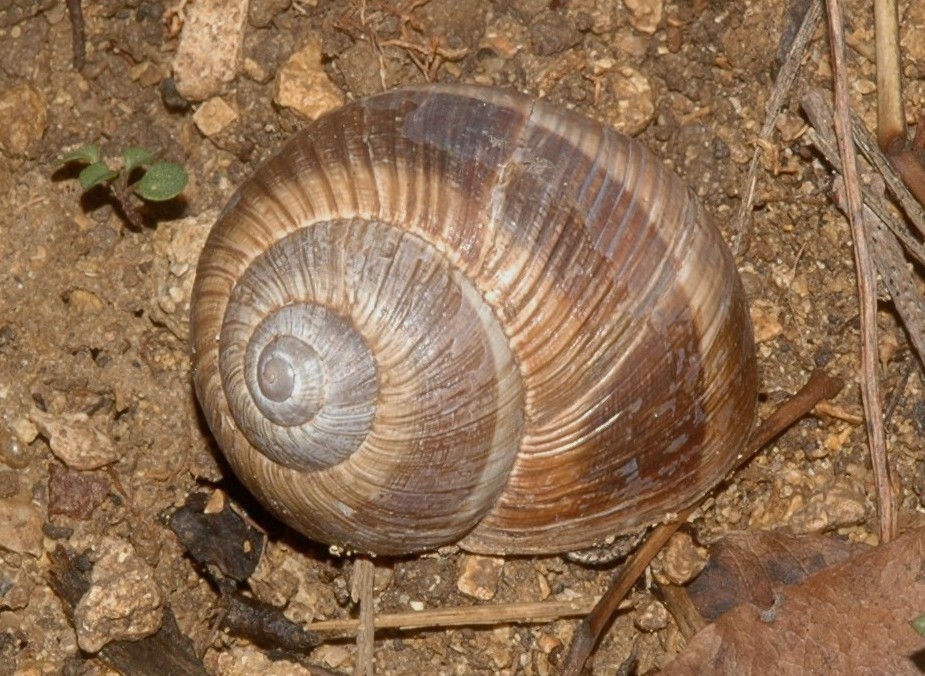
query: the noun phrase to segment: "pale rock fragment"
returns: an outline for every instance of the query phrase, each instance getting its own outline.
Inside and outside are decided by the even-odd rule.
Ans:
[[[0,151],[9,156],[18,156],[24,154],[31,145],[43,137],[47,127],[47,107],[44,97],[37,89],[26,83],[8,88],[0,94]]]
[[[219,97],[213,97],[203,103],[193,114],[193,120],[200,132],[208,138],[216,135],[229,126],[238,118],[238,114],[232,106]]]
[[[663,4],[662,0],[623,0],[626,7],[629,11],[629,22],[637,31],[650,35],[654,33],[661,23],[663,14]]]
[[[90,587],[75,607],[74,620],[80,648],[94,654],[111,641],[124,640],[136,640],[155,633],[160,627],[163,615],[163,598],[152,569],[135,551],[129,542],[113,538],[105,538],[99,548],[97,558],[92,571]]]
[[[224,92],[228,84],[235,78],[241,58],[248,4],[248,0],[198,0],[186,6],[186,15],[173,65],[177,91],[186,99],[192,101],[202,101]]]
[[[495,596],[504,566],[504,559],[499,557],[493,557],[477,555],[467,555],[462,558],[460,573],[457,579],[457,587],[460,592],[474,598],[485,601],[491,600]]]
[[[38,557],[43,553],[43,536],[42,527],[44,519],[41,511],[31,498],[28,492],[19,491],[16,495],[0,500],[0,549]]]
[[[109,437],[94,428],[87,415],[82,413],[70,414],[49,414],[36,409],[31,412],[30,416],[43,436],[47,438],[52,452],[70,468],[80,470],[94,470],[120,460],[120,454]]]
[[[314,120],[324,113],[339,107],[344,104],[344,96],[337,86],[329,79],[321,61],[321,39],[313,38],[307,45],[291,56],[278,72],[275,90],[274,99],[277,104],[290,109],[309,120]]]

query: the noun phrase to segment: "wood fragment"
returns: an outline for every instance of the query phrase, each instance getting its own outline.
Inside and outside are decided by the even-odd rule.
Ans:
[[[215,568],[215,575],[210,575],[214,581],[219,573],[239,583],[246,581],[253,573],[259,562],[266,543],[266,536],[249,524],[227,504],[219,512],[205,513],[206,502],[210,498],[206,494],[197,492],[189,495],[183,505],[170,515],[169,526],[191,558],[204,569]]]
[[[814,408],[814,413],[818,415],[822,415],[846,422],[852,425],[862,425],[864,420],[862,415],[851,410],[841,405],[826,401],[817,404]]]
[[[663,602],[674,619],[682,635],[687,641],[708,624],[698,610],[684,587],[673,585],[653,585],[653,593]]]
[[[82,11],[81,0],[66,0],[66,4],[72,29],[73,55],[73,63],[75,70],[81,71],[85,63],[86,49],[85,26]]]
[[[224,612],[221,616],[220,626],[231,635],[241,637],[262,648],[292,655],[301,655],[307,653],[320,644],[320,639],[313,633],[285,617],[281,609],[255,598],[234,591],[223,595]]]
[[[370,559],[359,557],[354,562],[351,586],[351,596],[353,601],[359,605],[359,623],[356,637],[357,653],[354,676],[374,676],[374,616],[375,618],[373,593],[374,581],[374,564]]]

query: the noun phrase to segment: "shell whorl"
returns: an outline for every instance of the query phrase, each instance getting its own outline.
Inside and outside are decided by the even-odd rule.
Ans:
[[[278,516],[314,539],[362,551],[403,554],[458,541],[475,552],[516,553],[568,551],[656,520],[692,502],[726,471],[748,434],[754,417],[756,381],[750,322],[731,256],[705,214],[679,180],[635,142],[592,121],[518,94],[478,87],[430,86],[391,92],[359,101],[321,118],[296,136],[239,189],[211,233],[197,271],[191,320],[196,388],[211,428],[238,476]]]

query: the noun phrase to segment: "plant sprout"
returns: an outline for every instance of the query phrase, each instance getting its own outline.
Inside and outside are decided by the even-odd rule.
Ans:
[[[133,199],[133,195],[150,202],[168,201],[178,196],[188,184],[188,173],[179,164],[157,160],[154,154],[142,147],[129,147],[122,152],[121,167],[114,167],[102,158],[99,143],[85,145],[64,155],[60,161],[62,165],[75,163],[87,165],[80,171],[78,178],[85,192],[99,185],[104,187],[116,201],[133,227],[140,230],[143,226],[142,219]]]

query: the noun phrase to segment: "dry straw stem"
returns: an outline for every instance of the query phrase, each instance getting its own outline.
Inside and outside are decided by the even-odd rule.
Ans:
[[[925,265],[925,247],[910,234],[905,223],[894,212],[883,195],[870,186],[862,188],[864,200],[865,225],[869,236],[874,262],[908,333],[912,344],[921,361],[925,362],[925,299],[917,289],[914,275],[907,267],[903,249],[921,265]],[[925,213],[909,192],[886,158],[877,147],[868,131],[856,116],[852,115],[851,120],[854,142],[902,206],[909,221],[925,231]],[[837,172],[841,173],[842,166],[836,148],[831,107],[824,92],[815,89],[803,98],[801,104],[813,127],[808,134],[813,143]]]
[[[835,128],[844,173],[848,218],[852,231],[859,297],[861,337],[861,388],[870,453],[878,499],[880,540],[884,542],[892,541],[897,534],[895,495],[889,473],[885,437],[882,422],[882,406],[878,374],[878,363],[876,311],[876,276],[869,248],[857,169],[856,155],[850,125],[847,73],[845,62],[844,25],[840,0],[827,0],[829,37],[832,57],[835,107]]]
[[[925,169],[919,159],[917,151],[921,151],[923,140],[920,129],[913,144],[908,142],[902,98],[902,86],[900,70],[899,32],[896,0],[874,0],[878,102],[878,144],[901,175],[905,183],[920,202],[925,204]]]
[[[901,95],[902,91],[900,73],[897,9],[895,0],[874,0],[876,49],[876,70],[878,101],[878,140],[882,148],[891,149],[896,143],[900,149],[906,144],[906,130]]]
[[[431,629],[440,627],[544,623],[555,621],[559,619],[586,616],[595,603],[591,600],[551,601],[450,607],[395,614],[382,614],[375,617],[375,629]],[[352,634],[360,627],[360,619],[316,621],[304,627],[307,631]]]

